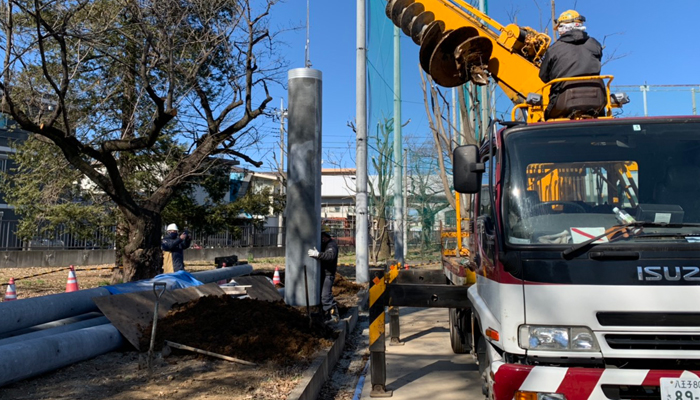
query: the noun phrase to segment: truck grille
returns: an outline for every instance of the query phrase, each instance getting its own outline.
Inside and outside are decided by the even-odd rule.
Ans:
[[[663,313],[641,312],[598,312],[596,315],[599,323],[603,326],[641,326],[664,327],[692,327],[696,326],[700,327],[700,313]]]
[[[612,334],[605,334],[606,343],[613,349],[646,350],[700,350],[700,335],[664,335],[648,334],[644,335]]]

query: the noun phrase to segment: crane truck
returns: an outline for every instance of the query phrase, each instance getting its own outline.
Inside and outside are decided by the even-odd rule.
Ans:
[[[610,93],[611,76],[579,77],[574,79],[606,81],[601,113],[586,116],[571,110],[570,118],[552,121],[544,119],[550,86],[570,78],[543,83],[537,76],[541,60],[552,40],[545,34],[513,24],[503,26],[462,0],[389,0],[386,15],[420,46],[420,65],[440,86],[453,87],[469,82],[480,85],[493,80],[515,104],[511,119],[500,131],[491,128],[481,144],[457,147],[453,156],[454,191],[472,196],[467,270],[475,274],[475,284],[464,278],[468,271],[444,270],[451,285],[413,285],[430,279],[402,276],[404,271],[377,272],[370,289],[370,342],[373,396],[387,396],[383,366],[383,305],[418,305],[450,308],[451,338],[453,350],[475,354],[483,381],[484,395],[495,400],[541,400],[634,399],[693,400],[700,398],[700,161],[700,119],[692,117],[614,118],[613,111],[624,102],[625,96]]]

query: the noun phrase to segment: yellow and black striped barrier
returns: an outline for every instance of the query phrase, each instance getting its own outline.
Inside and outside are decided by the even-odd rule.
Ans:
[[[387,277],[383,269],[376,269],[372,268],[370,272],[369,303],[369,340],[371,375],[371,397],[390,397],[392,392],[387,392],[385,387],[386,379],[385,310],[387,301],[386,297]]]

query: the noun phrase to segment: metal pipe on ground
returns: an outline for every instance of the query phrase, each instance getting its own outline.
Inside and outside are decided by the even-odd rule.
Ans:
[[[0,364],[0,387],[17,381],[38,375],[80,361],[86,360],[108,352],[116,350],[122,346],[123,338],[117,329],[111,324],[105,324],[27,341],[8,345],[0,346],[0,352],[3,360]]]
[[[11,337],[3,339],[0,339],[0,346],[3,346],[15,343],[23,342],[40,338],[59,334],[89,327],[107,324],[110,322],[106,317],[101,316],[94,318],[88,319],[69,324],[65,324],[46,329],[40,330]]]
[[[15,331],[25,328],[99,310],[91,298],[110,295],[107,289],[101,287],[73,292],[50,295],[0,303],[0,314],[3,320],[0,326],[0,334]]]

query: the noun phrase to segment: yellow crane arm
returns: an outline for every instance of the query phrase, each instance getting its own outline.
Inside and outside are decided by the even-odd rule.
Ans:
[[[515,104],[523,102],[529,93],[541,91],[544,84],[539,78],[539,67],[543,55],[551,42],[551,38],[528,27],[523,27],[513,24],[503,26],[463,0],[388,0],[386,10],[387,16],[420,46],[420,66],[440,85],[446,87],[455,87],[470,81],[480,85],[486,84],[489,76],[494,79]]]

